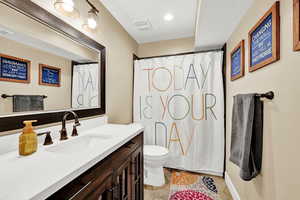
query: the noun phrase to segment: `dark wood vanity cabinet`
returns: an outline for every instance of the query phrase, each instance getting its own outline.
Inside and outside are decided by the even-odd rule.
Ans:
[[[48,198],[50,200],[123,200],[143,200],[143,132],[114,152],[105,159],[98,163]]]
[[[144,185],[143,178],[143,146],[141,146],[132,154],[131,161],[132,181],[132,199],[134,200],[138,200],[143,199],[144,194],[143,183]]]
[[[127,160],[122,166],[116,170],[114,183],[113,194],[113,199],[116,200],[129,200],[131,196],[131,176],[130,172],[131,168],[131,160]]]

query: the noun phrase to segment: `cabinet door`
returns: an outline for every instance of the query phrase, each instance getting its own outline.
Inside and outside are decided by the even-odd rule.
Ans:
[[[112,200],[112,175],[108,175],[104,180],[103,177],[100,177],[94,180],[89,182],[79,191],[71,198],[69,199],[76,200],[82,200],[86,199],[91,200]]]
[[[113,195],[113,199],[116,200],[131,200],[131,180],[130,176],[131,164],[130,159],[126,161],[116,170],[114,180]]]
[[[112,197],[112,176],[111,176],[107,178],[102,184],[93,186],[92,187],[93,192],[92,192],[84,199],[95,200],[113,200]]]
[[[132,179],[132,199],[135,200],[143,200],[144,193],[143,182],[143,159],[143,148],[141,145],[132,155],[131,161]]]

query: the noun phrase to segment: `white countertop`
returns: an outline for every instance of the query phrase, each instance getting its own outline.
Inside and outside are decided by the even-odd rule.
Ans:
[[[47,146],[39,146],[38,151],[30,156],[19,156],[17,151],[7,153],[0,156],[0,200],[22,200],[33,199],[39,200],[44,199],[54,193],[88,169],[103,159],[143,131],[143,127],[139,124],[119,125],[106,124],[101,126],[80,132],[78,137],[69,137],[69,140],[63,141],[54,141],[54,144]],[[96,136],[112,136],[103,140],[106,140],[101,145],[93,146],[93,148],[77,149],[73,152],[69,153],[64,153],[52,152],[46,149],[59,144],[73,142],[87,136]]]

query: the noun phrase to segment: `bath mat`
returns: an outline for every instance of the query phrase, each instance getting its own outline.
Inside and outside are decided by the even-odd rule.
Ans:
[[[173,171],[172,174],[170,183],[171,183],[170,189],[169,200],[220,200],[217,187],[213,178],[208,176],[203,176],[193,173],[181,171]]]

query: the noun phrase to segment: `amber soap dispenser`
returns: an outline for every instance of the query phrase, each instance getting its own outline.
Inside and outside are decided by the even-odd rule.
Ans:
[[[37,122],[37,120],[32,120],[30,121],[24,121],[25,126],[22,133],[19,137],[19,154],[24,156],[29,155],[37,151],[37,135],[34,131],[32,125],[32,123]]]

